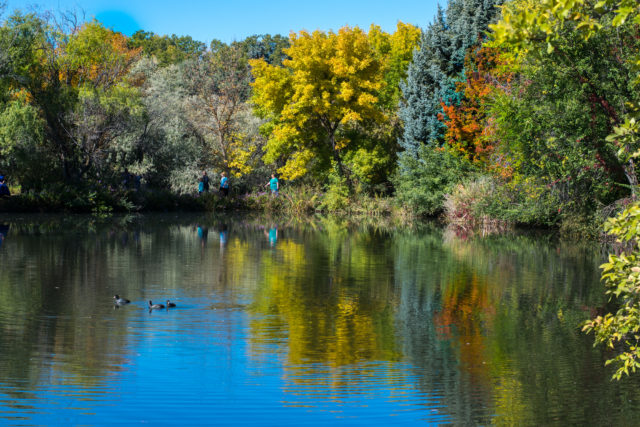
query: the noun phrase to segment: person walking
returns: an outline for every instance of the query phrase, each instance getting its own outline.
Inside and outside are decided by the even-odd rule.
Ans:
[[[228,179],[225,172],[221,172],[220,189],[220,193],[225,197],[228,195],[229,191],[229,184]]]
[[[198,195],[201,195],[204,191],[204,185],[203,178],[201,177],[199,178],[198,179]]]
[[[203,188],[203,192],[209,192],[209,178],[206,171],[203,171],[202,178]]]
[[[270,187],[272,196],[276,197],[279,193],[279,182],[275,175],[276,174],[271,174],[271,180],[264,186],[266,187]]]

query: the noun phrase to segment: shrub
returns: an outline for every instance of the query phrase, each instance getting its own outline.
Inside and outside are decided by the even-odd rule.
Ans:
[[[446,218],[451,223],[460,223],[473,224],[481,222],[484,216],[480,208],[483,198],[492,191],[492,183],[486,176],[481,178],[469,181],[463,184],[458,184],[450,194],[445,195],[444,208]]]
[[[464,159],[455,156],[445,149],[423,146],[420,151],[417,158],[405,153],[401,157],[399,171],[394,178],[397,199],[399,204],[407,207],[420,216],[430,216],[438,214],[444,210],[445,195],[451,193],[454,187],[472,172],[472,165]]]
[[[508,221],[513,223],[540,226],[556,226],[567,207],[562,205],[557,193],[551,188],[532,178],[507,182],[494,178],[484,177],[488,181],[485,189],[485,193],[481,194],[474,207],[476,215]]]
[[[336,212],[343,211],[349,204],[350,189],[346,178],[338,172],[338,167],[334,161],[333,167],[328,176],[328,180],[329,182],[321,204],[323,210],[331,212]]]
[[[272,196],[270,192],[266,192],[250,193],[240,198],[243,208],[250,210],[262,211],[272,213],[276,212],[296,215],[307,214],[320,210],[321,193],[317,188],[310,186],[303,185],[298,187],[288,187],[285,191],[281,191],[277,197]]]

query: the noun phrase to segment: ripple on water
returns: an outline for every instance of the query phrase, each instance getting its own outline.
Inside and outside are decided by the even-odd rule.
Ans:
[[[595,307],[599,302],[599,254],[551,239],[515,235],[462,239],[431,226],[411,232],[345,228],[329,220],[316,227],[279,225],[276,243],[267,231],[278,227],[273,223],[233,222],[234,212],[223,219],[174,215],[169,217],[90,219],[86,230],[66,220],[63,227],[34,223],[13,226],[1,249],[0,294],[14,296],[15,303],[0,310],[0,424],[51,425],[175,424],[188,425],[392,425],[429,424],[484,425],[492,423],[518,425],[634,425],[640,417],[636,381],[612,384],[601,353],[579,334],[580,306]],[[167,297],[178,304],[177,309],[148,311],[147,300],[164,304]],[[114,293],[134,301],[117,309],[113,305]],[[217,236],[222,229],[227,234],[222,245]]]

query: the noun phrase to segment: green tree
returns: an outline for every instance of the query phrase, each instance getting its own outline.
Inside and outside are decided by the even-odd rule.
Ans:
[[[630,58],[638,51],[637,28],[632,25],[614,27],[615,11],[599,17],[602,28],[587,38],[578,31],[579,22],[567,22],[553,38],[553,49],[548,49],[548,41],[542,37],[527,41],[526,48],[519,57],[519,76],[509,89],[496,98],[492,109],[503,151],[512,155],[517,172],[542,178],[559,193],[565,208],[589,215],[601,205],[610,203],[628,193],[626,185],[635,186],[638,182],[633,162],[619,155],[620,145],[606,138],[623,122],[628,102],[638,102],[638,95],[632,84],[635,74]],[[535,6],[523,1],[519,7],[527,8],[522,14],[527,14],[538,6],[540,15],[545,13],[544,5]],[[505,9],[505,19],[519,11],[512,5]],[[499,46],[523,49],[516,41],[510,44],[503,40]],[[505,38],[498,33],[495,40],[496,44]]]
[[[446,11],[439,7],[433,22],[422,32],[419,48],[414,51],[412,61],[408,68],[406,81],[401,85],[402,99],[398,113],[403,125],[403,133],[398,142],[402,151],[398,157],[398,170],[396,181],[403,184],[395,189],[401,200],[412,201],[411,205],[421,213],[438,212],[442,207],[434,206],[431,202],[444,200],[439,189],[434,194],[432,185],[425,186],[425,180],[435,182],[440,179],[432,173],[439,170],[440,165],[427,164],[440,158],[442,153],[433,153],[421,147],[427,146],[432,150],[443,145],[446,127],[440,118],[444,113],[442,104],[457,105],[461,102],[463,94],[456,91],[456,84],[464,75],[465,56],[471,48],[481,43],[489,23],[496,19],[499,10],[495,7],[503,2],[500,0],[449,0]],[[464,178],[466,169],[462,168],[455,178],[447,174],[447,186]],[[427,203],[420,207],[417,203]]]
[[[288,58],[285,50],[290,47],[289,38],[278,34],[276,35],[264,34],[266,35],[252,35],[241,41],[232,43],[233,46],[238,46],[244,52],[246,59],[263,59],[268,63],[273,65],[282,66],[283,61]]]
[[[135,90],[124,81],[128,70],[137,57],[137,51],[128,49],[124,36],[106,29],[95,20],[78,27],[72,17],[59,20],[42,18],[33,14],[27,15],[16,13],[8,19],[0,29],[0,44],[6,47],[9,60],[0,77],[0,85],[5,87],[8,98],[31,106],[37,113],[43,136],[40,140],[44,149],[57,158],[57,164],[51,172],[59,176],[56,181],[75,182],[96,174],[108,151],[109,144],[121,133],[123,120],[136,112]],[[15,124],[35,123],[32,121],[19,121]]]
[[[437,117],[442,111],[441,102],[457,104],[462,97],[455,90],[455,84],[463,74],[464,62],[468,49],[481,42],[490,22],[497,17],[498,9],[495,7],[503,2],[499,0],[449,0],[446,11],[439,7],[435,19],[422,34],[419,49],[414,52],[413,59],[409,67],[406,83],[402,85],[403,101],[400,110],[400,117],[404,123],[404,133],[401,143],[403,149],[408,153],[415,156],[421,144],[442,145],[445,126]]]
[[[126,40],[129,48],[134,49],[141,48],[143,53],[153,57],[163,66],[174,64],[190,59],[198,58],[203,56],[206,50],[205,43],[194,40],[189,36],[178,36],[174,34],[161,36],[151,32],[147,32],[139,30]]]

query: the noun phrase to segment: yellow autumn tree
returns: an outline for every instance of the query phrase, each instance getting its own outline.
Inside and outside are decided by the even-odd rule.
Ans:
[[[339,173],[343,174],[343,154],[351,142],[346,131],[367,120],[383,120],[384,116],[378,104],[380,90],[384,87],[383,74],[384,68],[366,33],[358,28],[343,27],[337,33],[316,31],[311,33],[305,31],[290,34],[291,47],[285,50],[290,59],[285,60],[282,67],[273,66],[262,60],[250,60],[254,78],[252,99],[257,113],[270,121],[265,128],[269,136],[265,149],[264,162],[285,164],[278,171],[284,179],[293,179],[303,176],[314,167],[327,169],[332,159],[335,163]]]
[[[406,80],[408,66],[412,59],[414,50],[419,47],[421,32],[419,27],[398,21],[395,32],[391,33],[384,32],[379,26],[372,24],[368,35],[375,51],[384,65],[384,78],[386,85],[381,95],[381,104],[385,109],[395,112],[396,108],[401,96],[400,82]]]

